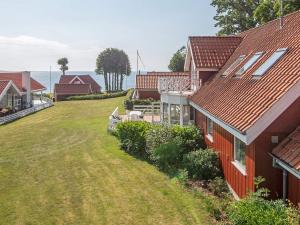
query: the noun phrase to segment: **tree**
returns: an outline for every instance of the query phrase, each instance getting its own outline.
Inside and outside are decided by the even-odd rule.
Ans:
[[[275,19],[281,16],[281,1],[279,0],[262,0],[254,12],[254,15],[259,24],[263,24]],[[283,15],[285,15],[298,10],[300,9],[300,1],[298,0],[283,0]]]
[[[60,70],[62,71],[63,75],[65,75],[65,71],[67,71],[69,69],[67,65],[68,63],[68,59],[66,57],[58,59],[57,64],[60,65]]]
[[[98,55],[96,62],[96,68],[95,72],[100,75],[104,75],[105,87],[108,92],[123,90],[123,82],[124,76],[129,76],[131,72],[131,68],[129,58],[127,54],[122,50],[121,50],[114,48],[107,48]]]
[[[217,8],[217,15],[213,18],[218,22],[214,25],[221,28],[218,34],[221,35],[229,35],[239,33],[254,27],[258,24],[254,17],[254,12],[261,0],[212,0],[211,5]]]
[[[168,68],[173,72],[183,72],[184,70],[184,66],[186,54],[186,49],[184,46],[176,52],[171,59]]]
[[[212,0],[211,6],[216,7],[217,13],[214,19],[218,22],[214,25],[221,28],[218,34],[221,35],[229,35],[239,33],[249,29],[255,27],[260,24],[263,24],[277,18],[281,16],[280,8],[281,4],[281,0]],[[300,9],[300,0],[283,0],[283,15],[296,11]]]

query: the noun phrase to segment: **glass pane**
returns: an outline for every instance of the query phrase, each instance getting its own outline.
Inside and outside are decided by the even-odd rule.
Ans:
[[[223,72],[223,76],[227,76],[228,75],[242,62],[245,57],[245,55],[241,55],[224,73]]]
[[[244,168],[246,164],[245,163],[246,150],[246,146],[245,143],[244,143],[237,138],[235,138],[235,161],[239,162]]]
[[[183,123],[184,125],[188,125],[190,120],[190,107],[188,106],[183,106]]]
[[[211,135],[213,134],[213,121],[211,119],[207,118],[207,133]]]
[[[258,52],[260,53],[257,53],[251,57],[241,69],[237,71],[236,75],[241,75],[251,67],[263,54],[263,52]]]
[[[168,122],[168,104],[167,103],[163,103],[163,120],[164,122]]]
[[[180,106],[178,105],[171,105],[171,124],[180,124]]]
[[[279,49],[270,56],[271,57],[267,59],[253,74],[253,76],[261,76],[267,72],[287,51],[286,47],[285,49]]]

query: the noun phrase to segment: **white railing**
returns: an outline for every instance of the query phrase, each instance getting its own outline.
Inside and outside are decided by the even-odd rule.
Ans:
[[[174,91],[182,93],[182,92],[187,91],[194,91],[198,90],[201,86],[202,82],[201,81],[203,80],[196,80],[192,79],[189,77],[171,77],[165,78],[161,77],[158,81],[158,89],[159,93],[166,92]]]
[[[3,117],[0,117],[0,125],[2,125],[13,121],[19,119],[28,115],[44,109],[49,107],[53,106],[53,103],[49,101],[43,104],[37,105],[27,109],[23,110],[20,111]]]
[[[109,117],[108,130],[109,131],[114,131],[116,127],[116,125],[122,121],[120,117],[119,116],[118,106]]]
[[[160,102],[154,102],[150,105],[133,105],[133,110],[136,111],[140,111],[144,113],[159,114],[160,114]]]

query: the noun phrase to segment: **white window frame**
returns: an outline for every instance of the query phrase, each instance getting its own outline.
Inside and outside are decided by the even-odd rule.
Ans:
[[[287,48],[279,48],[281,49],[277,49],[262,65],[251,75],[255,78],[259,78],[263,76],[266,73],[286,54],[288,50]],[[267,66],[265,65],[267,64],[272,60],[275,55],[279,53],[278,57],[274,60],[274,62]]]
[[[234,155],[232,163],[244,176],[248,175],[246,173],[246,155],[247,147],[245,143],[236,137],[234,137],[234,145],[233,152],[234,150]],[[237,160],[236,159],[236,150],[237,140],[243,143],[244,143],[245,147],[245,165],[243,165]]]
[[[213,121],[209,118],[207,116],[206,121],[206,126],[207,136],[206,134],[207,139],[211,142],[213,142],[213,135],[214,125]]]
[[[256,52],[255,54],[250,57],[252,58],[249,58],[245,64],[234,74],[238,77],[239,77],[243,75],[247,71],[255,65],[264,54],[264,52]],[[257,57],[253,62],[249,63],[254,57]]]

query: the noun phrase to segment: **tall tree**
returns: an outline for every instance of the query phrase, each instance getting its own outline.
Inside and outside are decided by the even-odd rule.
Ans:
[[[65,75],[65,71],[67,71],[69,69],[67,65],[69,63],[67,58],[65,57],[58,59],[57,64],[60,65],[60,70],[62,71],[63,75]]]
[[[171,59],[168,68],[173,72],[183,72],[184,70],[184,66],[186,54],[186,49],[184,46],[176,52]]]
[[[129,75],[131,72],[131,68],[128,56],[123,50],[121,50],[114,48],[107,48],[98,55],[96,62],[96,70],[95,70],[97,74],[104,75],[105,85],[106,90],[109,92],[122,90],[123,88],[123,79],[125,75]]]
[[[218,34],[221,35],[229,35],[238,33],[249,29],[255,27],[257,23],[254,17],[254,11],[259,4],[260,0],[212,0],[211,6],[216,7],[217,15],[213,18],[218,22],[214,25],[221,28]]]
[[[263,24],[277,18],[281,16],[281,0],[262,0],[254,12],[254,15],[259,24]],[[283,15],[285,15],[295,11],[300,10],[300,1],[298,0],[284,0],[282,1],[283,5]]]

